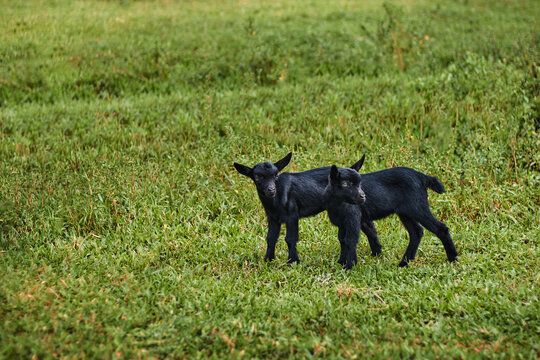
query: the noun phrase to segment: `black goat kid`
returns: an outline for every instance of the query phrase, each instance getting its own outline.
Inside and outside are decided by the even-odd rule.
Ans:
[[[338,263],[350,270],[357,262],[357,245],[362,224],[362,211],[361,204],[365,204],[366,196],[361,185],[361,175],[357,172],[362,165],[365,156],[360,161],[353,165],[350,169],[338,168],[334,165],[331,167],[328,184],[323,195],[330,221],[339,228],[338,233],[338,237],[341,247],[340,257]],[[376,237],[376,244],[371,244],[373,237],[368,237],[373,254],[380,253],[381,245]]]
[[[257,164],[252,168],[237,163],[233,165],[239,173],[252,179],[256,186],[260,200],[265,210],[268,222],[267,245],[265,260],[273,260],[275,256],[275,248],[282,224],[286,223],[286,233],[285,240],[289,249],[288,263],[299,262],[296,245],[299,237],[298,232],[298,225],[299,219],[317,214],[325,210],[323,198],[323,193],[327,185],[330,167],[323,167],[297,173],[284,173],[278,174],[290,161],[292,153],[290,153],[276,163],[266,162]]]
[[[407,248],[399,266],[405,266],[414,259],[421,239],[423,235],[423,226],[437,236],[442,241],[447,257],[450,262],[456,261],[458,255],[450,235],[448,227],[434,217],[430,210],[427,192],[427,187],[438,193],[444,193],[444,187],[436,177],[429,176],[410,168],[402,167],[397,167],[360,175],[356,172],[362,167],[364,157],[349,169],[343,169],[332,166],[330,171],[329,182],[324,195],[327,209],[331,222],[339,228],[338,236],[341,246],[340,263],[350,269],[357,261],[356,250],[360,229],[367,235],[373,256],[381,253],[381,247],[373,221],[386,217],[392,214],[397,214],[408,232],[410,240]]]

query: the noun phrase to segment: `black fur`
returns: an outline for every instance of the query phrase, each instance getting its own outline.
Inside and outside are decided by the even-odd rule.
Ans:
[[[347,195],[339,186],[340,179],[344,177],[355,178],[350,169],[336,169],[338,175],[333,180],[331,175],[325,194],[325,199],[330,220],[340,229],[338,235],[342,248],[339,262],[349,268],[356,262],[356,247],[360,230],[366,234],[373,256],[380,254],[382,247],[380,243],[374,226],[373,221],[386,217],[392,214],[397,214],[408,232],[411,239],[399,266],[405,266],[414,259],[422,236],[424,227],[439,237],[443,244],[447,257],[450,262],[457,260],[457,252],[450,235],[448,227],[434,217],[430,210],[427,192],[427,187],[439,193],[445,192],[444,187],[436,177],[432,177],[412,169],[404,167],[397,167],[360,175],[357,180],[365,194],[365,202],[358,205],[349,204],[358,199],[358,195],[351,194]],[[358,163],[352,166],[358,170]]]
[[[341,247],[339,263],[349,269],[357,263],[357,254],[356,250],[362,223],[362,212],[361,205],[367,200],[361,186],[361,176],[356,170],[350,169],[339,169],[335,166],[331,166],[329,181],[324,193],[324,199],[329,217],[331,222],[339,228],[338,233],[338,237]]]
[[[252,168],[236,163],[234,165],[237,171],[253,180],[256,186],[260,200],[264,207],[268,221],[267,248],[264,260],[273,260],[275,256],[275,248],[282,224],[286,223],[286,233],[285,240],[289,248],[288,263],[299,262],[296,245],[299,238],[298,231],[298,223],[300,218],[311,216],[322,212],[325,208],[322,196],[328,182],[330,167],[323,167],[297,173],[284,173],[278,174],[290,161],[292,153],[275,163],[266,162],[257,164]]]

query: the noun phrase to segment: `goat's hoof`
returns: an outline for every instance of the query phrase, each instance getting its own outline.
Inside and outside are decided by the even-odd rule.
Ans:
[[[291,265],[292,264],[296,264],[300,263],[300,260],[298,259],[288,259],[287,264]]]
[[[458,262],[458,258],[457,256],[455,257],[447,260],[451,263],[453,263]]]
[[[378,251],[372,252],[371,255],[372,257],[376,257],[382,254],[382,251],[380,250]]]
[[[276,257],[269,257],[265,256],[264,259],[264,261],[269,262],[273,261],[275,258]]]
[[[407,267],[408,265],[408,261],[404,260],[400,260],[402,261],[397,265],[400,267]]]

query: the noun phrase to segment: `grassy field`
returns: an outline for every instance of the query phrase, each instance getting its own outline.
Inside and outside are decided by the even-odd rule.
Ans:
[[[540,208],[540,1],[284,1],[16,1],[0,0],[0,358],[450,358],[538,358],[540,354],[539,262]],[[461,258],[458,264],[448,264],[440,240],[426,232],[415,262],[407,268],[396,267],[409,239],[397,216],[376,222],[384,254],[372,259],[364,234],[359,243],[359,264],[349,272],[339,268],[337,232],[324,213],[300,222],[299,265],[286,266],[287,248],[281,237],[275,262],[264,263],[266,220],[253,185],[233,169],[233,161],[249,164],[279,159],[292,150],[294,154],[287,172],[334,164],[347,167],[367,153],[363,172],[407,165],[440,178],[448,192],[430,195],[433,213],[449,226]]]

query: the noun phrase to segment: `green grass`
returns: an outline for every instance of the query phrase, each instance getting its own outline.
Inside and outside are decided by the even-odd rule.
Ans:
[[[0,358],[303,358],[538,358],[540,351],[539,261],[540,217],[540,50],[540,4],[536,1],[326,1],[318,0],[284,1],[1,1],[0,6],[0,347]],[[426,232],[415,263],[403,270],[396,267],[409,239],[396,216],[376,222],[384,254],[371,259],[364,234],[359,241],[359,265],[349,272],[339,268],[337,231],[323,214],[301,221],[300,265],[286,266],[286,244],[280,239],[275,263],[264,263],[265,216],[252,184],[233,169],[233,161],[249,164],[280,158],[290,151],[294,153],[288,172],[332,164],[348,166],[367,153],[365,172],[397,165],[409,166],[440,178],[448,191],[441,195],[429,193],[433,212],[450,227],[461,261],[448,265],[439,239]]]

